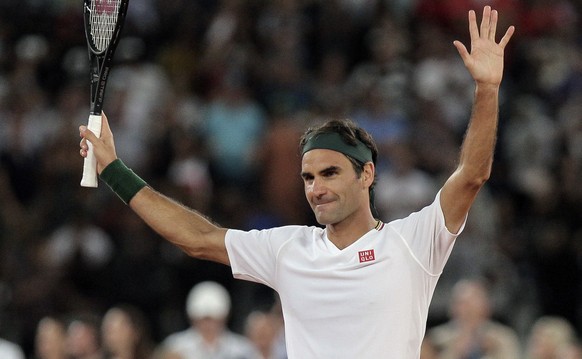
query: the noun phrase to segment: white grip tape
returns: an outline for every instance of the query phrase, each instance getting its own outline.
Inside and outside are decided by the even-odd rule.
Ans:
[[[84,160],[83,171],[81,182],[81,186],[86,187],[91,187],[96,188],[98,185],[97,167],[97,163],[95,155],[93,151],[93,144],[88,141],[87,140],[88,148],[87,156]],[[87,128],[93,132],[99,138],[101,134],[102,116],[100,115],[90,115],[88,120],[88,124]]]

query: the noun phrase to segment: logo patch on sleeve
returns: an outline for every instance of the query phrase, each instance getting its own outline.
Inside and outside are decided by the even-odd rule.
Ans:
[[[374,261],[375,260],[375,256],[374,249],[370,249],[370,250],[359,251],[359,262],[361,263],[365,262]]]

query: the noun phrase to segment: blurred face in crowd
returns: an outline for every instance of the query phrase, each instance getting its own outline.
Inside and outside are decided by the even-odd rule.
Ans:
[[[46,317],[40,321],[37,327],[35,342],[35,348],[36,354],[39,359],[61,359],[65,357],[65,345],[66,333],[64,324],[50,317]]]
[[[114,353],[122,353],[128,348],[135,348],[139,339],[139,335],[129,317],[125,312],[117,308],[113,308],[108,311],[104,317],[102,327],[103,343],[105,348]]]
[[[84,357],[99,352],[100,349],[98,329],[91,325],[80,321],[73,321],[69,326],[67,330],[66,345],[66,353],[75,358]]]
[[[490,306],[488,298],[488,294],[483,286],[476,282],[462,281],[456,285],[453,298],[451,310],[452,317],[456,320],[462,322],[466,325],[478,325],[489,317],[490,313]]]

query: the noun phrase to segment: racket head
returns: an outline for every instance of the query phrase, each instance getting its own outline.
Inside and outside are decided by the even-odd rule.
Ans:
[[[113,52],[119,40],[119,34],[121,30],[127,10],[128,0],[84,0],[84,13],[85,33],[89,49],[94,53],[100,55]]]
[[[90,65],[91,111],[91,114],[100,115],[103,104],[106,84],[115,50],[120,39],[120,35],[127,11],[129,0],[84,0],[84,15],[85,33],[89,51]]]

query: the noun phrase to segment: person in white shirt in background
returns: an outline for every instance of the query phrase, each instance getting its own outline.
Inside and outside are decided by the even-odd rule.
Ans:
[[[231,307],[231,300],[228,292],[223,286],[216,282],[206,281],[196,285],[191,289],[186,302],[186,311],[191,323],[189,329],[169,335],[161,344],[161,352],[172,357],[178,357],[182,359],[260,359],[260,354],[246,337],[233,332],[226,326]]]
[[[5,359],[25,359],[24,353],[19,345],[3,339],[0,339],[0,358]]]

